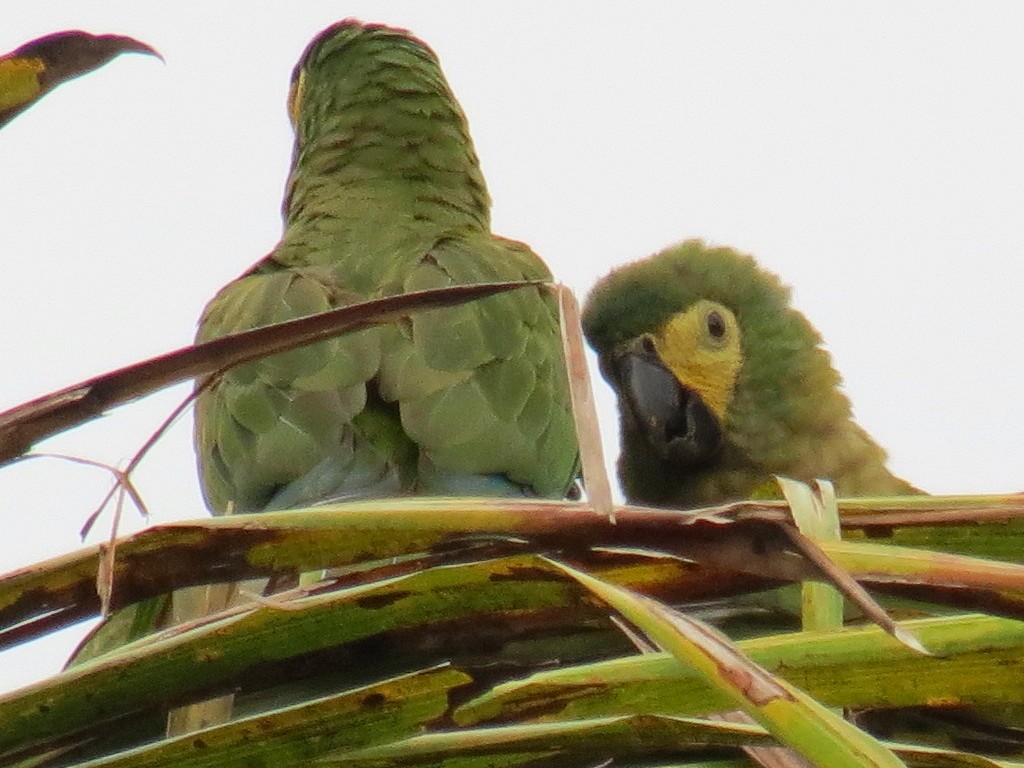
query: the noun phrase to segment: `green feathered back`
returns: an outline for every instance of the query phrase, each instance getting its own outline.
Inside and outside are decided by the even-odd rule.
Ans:
[[[554,301],[538,289],[522,289],[452,309],[427,311],[404,322],[321,343],[237,368],[197,401],[196,442],[204,490],[211,509],[247,511],[312,503],[340,497],[407,493],[564,495],[576,475],[578,453],[571,418]],[[203,340],[380,296],[440,286],[503,280],[551,279],[546,265],[525,245],[490,234],[488,195],[464,117],[430,48],[404,31],[346,20],[324,31],[309,45],[293,73],[291,106],[297,138],[284,206],[285,230],[273,253],[224,289],[207,306],[196,338]]]
[[[624,434],[619,476],[632,501],[693,505],[746,497],[762,489],[775,473],[807,481],[819,476],[834,481],[841,495],[912,493],[917,490],[887,471],[884,451],[853,421],[849,400],[840,389],[841,379],[822,345],[822,338],[802,314],[790,306],[790,291],[775,275],[761,268],[750,255],[692,240],[616,270],[599,282],[586,301],[583,320],[586,337],[604,361],[616,347],[642,334],[651,332],[701,298],[721,303],[733,311],[740,327],[743,360],[723,427],[724,449],[715,465],[686,472],[665,468],[637,434]]]

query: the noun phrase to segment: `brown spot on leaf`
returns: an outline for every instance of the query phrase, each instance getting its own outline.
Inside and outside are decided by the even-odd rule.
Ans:
[[[407,597],[414,593],[407,591],[399,591],[387,594],[375,595],[371,595],[358,599],[355,603],[360,607],[370,609],[377,609],[386,607]]]

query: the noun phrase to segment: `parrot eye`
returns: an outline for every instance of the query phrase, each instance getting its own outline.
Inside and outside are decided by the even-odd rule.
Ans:
[[[712,338],[717,339],[723,338],[726,332],[726,324],[724,319],[718,311],[712,309],[706,316],[706,323],[708,332]]]
[[[653,356],[657,354],[656,346],[653,340],[650,336],[646,335],[641,338],[641,345],[644,352],[645,353]]]

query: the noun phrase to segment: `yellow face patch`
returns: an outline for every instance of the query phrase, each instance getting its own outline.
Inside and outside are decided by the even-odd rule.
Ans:
[[[698,394],[706,405],[720,420],[724,420],[727,407],[732,399],[736,380],[742,361],[739,326],[734,314],[724,305],[701,299],[684,312],[673,316],[651,337],[661,361],[674,375],[680,384]]]
[[[0,60],[0,109],[7,109],[25,104],[39,95],[40,89],[39,76],[45,69],[45,63],[40,59],[35,57],[19,58]]]
[[[306,78],[306,70],[304,68],[300,70],[298,77],[290,86],[287,104],[288,112],[293,129],[297,131],[299,114],[301,109],[304,94]]]

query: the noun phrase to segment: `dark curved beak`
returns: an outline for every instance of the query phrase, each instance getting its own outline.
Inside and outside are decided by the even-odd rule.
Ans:
[[[163,56],[153,47],[143,42],[131,37],[115,35],[103,35],[99,37],[104,43],[111,57],[121,53],[138,53],[146,55],[151,55],[164,62]]]
[[[697,393],[681,384],[670,370],[665,367],[649,339],[641,337],[621,348],[615,353],[610,372],[614,376],[624,407],[629,409],[638,432],[645,436],[649,444],[665,462],[690,467],[707,464],[717,457],[722,447],[722,432],[717,417],[711,412]]]
[[[41,37],[24,44],[9,54],[0,57],[0,61],[4,60],[32,58],[41,60],[43,67],[36,75],[36,83],[22,94],[22,98],[7,103],[0,111],[0,128],[9,122],[57,86],[102,66],[121,53],[131,52],[154,56],[163,62],[163,58],[156,49],[134,38],[116,35],[95,35],[79,30],[66,30]]]

